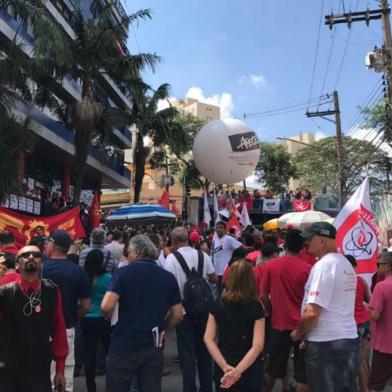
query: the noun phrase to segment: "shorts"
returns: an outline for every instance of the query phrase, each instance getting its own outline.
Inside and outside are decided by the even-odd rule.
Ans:
[[[326,342],[308,342],[305,352],[305,356],[309,390],[313,392],[330,392],[341,391],[352,392],[357,391],[357,372],[359,365],[359,338],[353,339],[342,339]]]
[[[368,320],[367,322],[360,324],[357,327],[358,335],[361,340],[369,340],[370,338],[370,323]]]
[[[287,373],[289,356],[292,348],[294,349],[294,378],[298,383],[307,384],[307,380],[305,366],[304,353],[299,350],[299,342],[293,342],[290,335],[291,331],[286,329],[282,331],[271,328],[269,347],[269,355],[266,367],[266,373],[276,379],[283,379]]]
[[[378,391],[382,391],[385,387],[387,382],[392,378],[392,354],[384,353],[374,350],[372,359],[370,375],[368,383],[368,388],[372,390]]]

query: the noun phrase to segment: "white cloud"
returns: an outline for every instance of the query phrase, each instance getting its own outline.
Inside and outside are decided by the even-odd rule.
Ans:
[[[375,129],[363,128],[353,128],[348,132],[351,137],[354,138],[361,140],[365,140],[372,143],[374,145],[379,146],[379,148],[385,152],[386,152],[389,157],[392,157],[392,149],[387,143],[383,142],[381,142],[382,136],[383,138],[383,133],[379,133],[374,130]]]
[[[200,87],[194,86],[189,88],[186,94],[186,98],[191,98],[196,99],[200,102],[215,105],[220,107],[221,114],[221,118],[230,118],[234,107],[233,99],[231,93],[224,92],[220,94],[216,94],[210,97],[205,97],[203,90]]]
[[[327,137],[328,137],[328,135],[322,131],[317,131],[315,134],[315,140],[317,141],[321,139],[323,139]]]
[[[157,106],[157,110],[158,112],[167,108],[171,105],[168,104],[176,100],[176,97],[170,97],[167,99],[163,100],[159,100]]]
[[[242,85],[250,83],[250,84],[259,89],[261,89],[266,90],[270,88],[270,85],[268,81],[263,74],[255,74],[251,73],[251,74],[241,76],[238,80],[238,84]]]

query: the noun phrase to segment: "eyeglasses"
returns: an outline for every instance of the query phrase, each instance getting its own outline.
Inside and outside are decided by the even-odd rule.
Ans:
[[[377,267],[379,267],[381,265],[386,265],[387,263],[378,262],[377,264],[376,262]]]
[[[18,254],[18,258],[28,259],[31,255],[34,258],[42,258],[42,256],[41,252],[33,251],[29,251],[31,252],[25,252],[19,255]]]

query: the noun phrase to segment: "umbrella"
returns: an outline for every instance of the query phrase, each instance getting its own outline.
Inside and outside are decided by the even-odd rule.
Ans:
[[[269,220],[263,224],[263,229],[264,231],[275,230],[279,228],[278,223],[278,219],[276,218]]]
[[[285,214],[278,218],[278,224],[279,228],[286,229],[289,227],[291,227],[295,229],[304,230],[312,224],[316,222],[322,222],[329,221],[330,223],[331,218],[330,216],[320,211],[307,210],[309,211],[297,212],[293,212]]]
[[[135,204],[133,205],[129,205],[123,206],[112,212],[108,215],[107,220],[108,223],[126,223],[136,225],[146,224],[167,223],[172,223],[176,219],[176,215],[168,209],[160,205],[150,204]]]

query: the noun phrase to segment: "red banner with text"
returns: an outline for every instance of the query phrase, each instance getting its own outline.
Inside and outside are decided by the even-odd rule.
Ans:
[[[297,212],[299,212],[306,211],[311,209],[311,201],[309,200],[305,200],[295,199],[293,202],[293,210]]]
[[[86,236],[84,229],[79,217],[79,208],[74,208],[63,213],[48,217],[36,217],[19,214],[5,208],[0,208],[0,231],[7,230],[12,232],[15,237],[17,246],[21,247],[28,243],[32,237],[36,236],[36,230],[39,226],[43,231],[45,236],[49,236],[52,231],[56,229],[65,230],[70,234],[72,238],[81,238]]]

